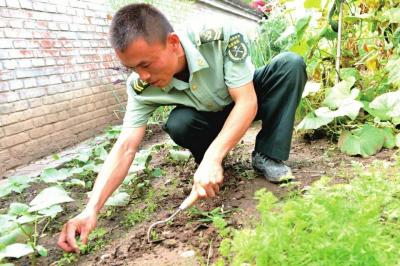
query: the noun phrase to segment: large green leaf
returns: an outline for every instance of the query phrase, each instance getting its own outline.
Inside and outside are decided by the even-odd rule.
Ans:
[[[32,212],[48,208],[54,205],[73,201],[73,199],[69,197],[66,191],[60,186],[54,186],[45,189],[38,194],[30,203],[30,207],[29,211]]]
[[[129,170],[129,173],[133,173],[146,169],[148,164],[151,159],[151,150],[149,149],[147,150],[142,150],[136,153],[135,158]]]
[[[20,227],[16,227],[16,228],[6,232],[2,232],[2,234],[0,237],[0,250],[11,244],[16,243],[25,243],[26,241],[33,232],[33,226],[31,225],[23,225]]]
[[[387,64],[386,69],[389,72],[388,77],[388,81],[393,84],[398,88],[400,88],[400,57],[396,58],[393,58],[389,60]]]
[[[338,83],[328,91],[328,93],[324,101],[323,100],[323,105],[327,106],[332,109],[335,109],[339,107],[356,99],[359,93],[358,89],[351,89],[355,82],[355,78],[350,76],[347,80],[343,80]]]
[[[108,155],[108,154],[104,147],[99,146],[94,149],[94,153],[100,160],[105,161]]]
[[[396,144],[396,146],[400,148],[400,133],[398,134],[397,134],[395,138]]]
[[[32,177],[22,176],[15,176],[11,177],[7,178],[9,179],[1,180],[0,185],[0,198],[5,196],[11,193],[12,192],[21,193],[22,191],[30,186],[29,183],[30,183],[34,180]]]
[[[347,116],[351,118],[353,120],[358,116],[360,108],[364,106],[363,105],[360,101],[352,100],[354,101],[349,101],[348,103],[341,105],[338,109],[333,111],[331,110],[327,107],[321,107],[314,111],[317,117],[328,118],[333,118],[331,119],[338,117]]]
[[[296,130],[303,130],[316,129],[324,125],[326,125],[333,121],[333,118],[329,117],[317,117],[313,112],[308,114],[304,117],[304,118],[299,124],[296,128]]]
[[[29,206],[25,204],[16,202],[12,202],[14,203],[11,203],[9,209],[8,214],[17,216],[19,215],[23,215],[28,213]]]
[[[57,214],[63,211],[62,207],[59,205],[54,205],[48,208],[39,210],[39,214],[53,218],[54,218],[58,215]]]
[[[321,6],[321,0],[305,0],[304,2],[304,6],[306,9],[313,8],[320,8]]]
[[[388,116],[384,110],[379,110],[372,108],[369,107],[370,102],[363,101],[363,109],[365,110],[371,115],[377,118],[382,121],[390,120],[390,116]]]
[[[311,81],[307,81],[304,89],[302,94],[302,98],[304,98],[311,94],[318,92],[321,88],[321,83],[319,83]]]
[[[190,157],[191,154],[189,150],[180,150],[170,149],[169,152],[170,157],[175,161],[188,161]]]
[[[15,221],[16,220],[16,216],[15,215],[3,214],[4,215],[0,215],[0,235],[4,233],[5,232],[15,229],[18,226]]]
[[[299,42],[296,42],[291,46],[289,50],[296,53],[301,56],[304,57],[306,53],[308,50],[308,46],[306,41],[304,40],[303,40]]]
[[[390,128],[384,128],[381,130],[384,137],[384,142],[383,147],[390,149],[394,148],[396,145],[396,141],[393,130]]]
[[[363,128],[353,132],[354,134],[350,132],[346,131],[341,134],[338,145],[341,151],[349,155],[360,155],[363,157],[368,157],[375,154],[380,151],[383,146],[385,139],[383,134],[381,130],[372,126],[368,125],[364,125]]]
[[[360,72],[355,68],[341,68],[340,71],[340,76],[342,80],[348,80],[352,77],[356,78],[356,80],[359,80],[361,77]]]
[[[106,201],[105,205],[108,206],[126,206],[129,202],[130,196],[128,193],[124,192],[119,192],[115,193]]]
[[[384,114],[380,117],[383,120],[388,120],[391,118],[395,117],[400,116],[400,90],[398,90],[398,91],[385,93],[377,97],[369,104],[369,108],[370,108],[377,110],[380,114]]]
[[[381,16],[382,17],[388,21],[390,23],[400,23],[400,8],[391,8],[391,9],[384,11]]]
[[[30,245],[26,244],[16,243],[8,246],[4,249],[0,251],[0,259],[7,257],[15,258],[19,258],[27,255],[34,252],[33,248]]]
[[[302,40],[304,33],[308,26],[311,19],[311,16],[309,15],[306,16],[301,18],[296,21],[296,25],[295,26],[297,39],[298,41]]]
[[[71,173],[69,169],[65,168],[58,170],[54,168],[50,168],[43,170],[43,171],[40,177],[44,182],[49,183],[56,183],[64,180],[71,176]]]

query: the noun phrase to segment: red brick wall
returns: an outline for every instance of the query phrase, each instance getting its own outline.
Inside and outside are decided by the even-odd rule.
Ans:
[[[113,12],[107,0],[0,0],[0,179],[6,170],[56,152],[68,146],[93,136],[110,124],[121,122],[123,115],[120,111],[125,106],[126,96],[123,85],[114,86],[113,81],[124,78],[117,72],[108,68],[118,65],[113,50],[108,46],[108,28]],[[222,19],[240,24],[244,28],[255,28],[258,17],[232,5],[228,1],[198,0],[194,2],[177,0],[155,0],[155,5],[163,11],[178,31],[184,29],[189,21],[198,23],[202,21]],[[119,97],[123,106],[118,105],[112,89]],[[141,2],[138,0],[129,0],[128,2]]]
[[[108,43],[108,26],[113,12],[105,0],[32,1],[26,0],[0,0],[0,176],[8,169],[28,162],[34,159],[56,152],[65,147],[88,138],[99,132],[106,126],[120,121],[114,113],[122,117],[121,108],[113,94],[113,89],[125,106],[125,89],[121,86],[114,86],[112,82],[121,77],[118,72],[108,69],[118,64],[114,54]]]

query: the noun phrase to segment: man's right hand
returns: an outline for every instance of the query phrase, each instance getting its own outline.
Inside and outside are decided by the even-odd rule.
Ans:
[[[79,253],[79,248],[76,241],[75,236],[79,234],[83,244],[87,244],[88,237],[92,230],[96,227],[97,221],[97,213],[94,211],[90,211],[84,210],[84,211],[72,219],[65,223],[60,234],[58,241],[58,246],[67,252],[74,252]]]

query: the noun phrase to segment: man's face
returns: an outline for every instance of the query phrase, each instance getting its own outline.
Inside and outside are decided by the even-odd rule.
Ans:
[[[125,51],[123,52],[116,50],[116,53],[122,64],[136,72],[140,77],[140,79],[149,83],[153,86],[159,87],[161,88],[166,86],[171,81],[173,77],[178,71],[178,55],[179,39],[176,34],[173,33],[169,35],[165,44],[160,42],[148,43],[143,38],[139,38],[131,43]]]

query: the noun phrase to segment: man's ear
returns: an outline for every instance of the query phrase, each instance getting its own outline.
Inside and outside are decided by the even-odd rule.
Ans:
[[[174,50],[179,48],[180,46],[180,41],[179,36],[174,32],[172,32],[168,34],[167,39],[167,43],[172,46],[172,47]]]

